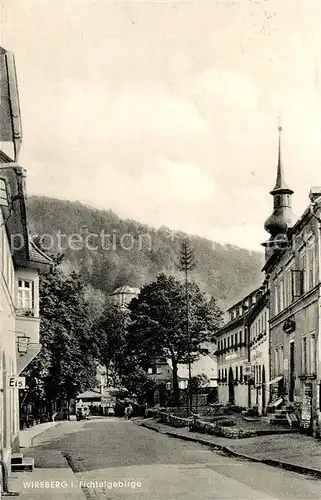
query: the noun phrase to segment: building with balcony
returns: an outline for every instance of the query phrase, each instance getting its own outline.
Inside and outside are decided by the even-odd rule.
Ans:
[[[249,365],[248,354],[247,321],[249,313],[255,305],[260,295],[260,288],[252,292],[231,307],[226,312],[227,322],[219,330],[214,333],[217,341],[217,348],[216,353],[217,359],[218,381],[218,401],[224,405],[229,404],[239,406],[244,408],[248,406],[248,398],[247,379],[248,375],[246,371]]]
[[[0,440],[1,459],[10,473],[10,459],[12,450],[19,451],[19,388],[8,384],[11,377],[17,377],[38,353],[40,349],[39,336],[39,271],[50,270],[51,261],[34,245],[29,236],[26,203],[26,171],[17,163],[22,138],[17,83],[13,55],[5,50],[0,48],[1,103],[0,108],[0,146],[7,142],[13,146],[12,158],[0,148]]]
[[[318,433],[321,426],[321,401],[320,397],[321,387],[320,316],[321,299],[320,276],[320,238],[321,188],[312,188],[310,194],[310,203],[298,221],[293,216],[291,209],[291,198],[293,191],[285,184],[281,156],[281,141],[279,138],[279,153],[276,186],[271,192],[274,199],[273,213],[265,223],[265,229],[271,236],[265,244],[265,265],[263,269],[269,281],[270,297],[270,348],[271,378],[278,383],[271,384],[271,400],[282,399],[287,407],[291,406],[299,419],[302,428],[311,429]],[[279,132],[281,139],[281,128]]]

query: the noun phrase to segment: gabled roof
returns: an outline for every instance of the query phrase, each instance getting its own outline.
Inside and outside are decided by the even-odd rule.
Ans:
[[[99,398],[101,397],[101,393],[97,391],[89,390],[83,393],[79,394],[76,399],[90,399]]]

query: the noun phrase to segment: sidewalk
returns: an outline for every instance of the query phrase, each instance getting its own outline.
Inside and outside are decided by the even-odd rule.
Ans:
[[[25,500],[86,500],[87,497],[79,485],[79,480],[71,469],[66,459],[61,456],[62,466],[58,468],[36,468],[31,472],[13,472],[9,478],[9,491],[14,492],[19,494],[18,498]],[[74,430],[68,429],[70,426],[70,421],[57,421],[39,424],[27,429],[20,431],[20,440],[21,452],[29,455],[23,448],[31,448],[39,444],[43,441],[53,439],[57,434],[57,427],[67,424],[67,429],[64,429],[67,433]],[[7,498],[4,493],[3,498]]]
[[[136,421],[137,424],[152,430],[180,439],[197,442],[214,448],[230,455],[279,467],[303,474],[311,474],[321,478],[321,442],[314,438],[301,434],[288,434],[268,435],[264,436],[240,439],[231,439],[192,432],[187,428],[173,428],[152,418]]]
[[[76,476],[69,467],[56,469],[52,468],[48,469],[43,468],[39,469],[36,468],[32,473],[28,472],[13,473],[9,480],[9,491],[19,493],[18,498],[25,500],[86,500],[85,494],[80,487]]]
[[[19,436],[20,448],[28,448],[34,445],[33,444],[34,438],[40,435],[49,429],[63,423],[63,421],[54,421],[50,422],[47,422],[35,425],[29,428],[20,431]]]

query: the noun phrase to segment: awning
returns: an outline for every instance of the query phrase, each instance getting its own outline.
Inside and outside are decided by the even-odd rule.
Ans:
[[[264,384],[266,385],[270,385],[278,382],[282,379],[283,379],[283,376],[279,376],[270,381]]]

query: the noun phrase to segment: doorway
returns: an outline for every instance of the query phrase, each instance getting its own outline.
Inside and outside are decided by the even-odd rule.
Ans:
[[[265,412],[266,402],[266,392],[267,388],[265,384],[266,380],[265,371],[265,367],[263,364],[262,371],[262,410],[263,414]]]
[[[235,403],[235,392],[234,381],[233,370],[231,366],[229,369],[228,385],[229,391],[229,404],[234,405]]]
[[[290,358],[289,362],[290,366],[289,381],[289,402],[294,402],[295,382],[295,346],[294,342],[290,342]]]

